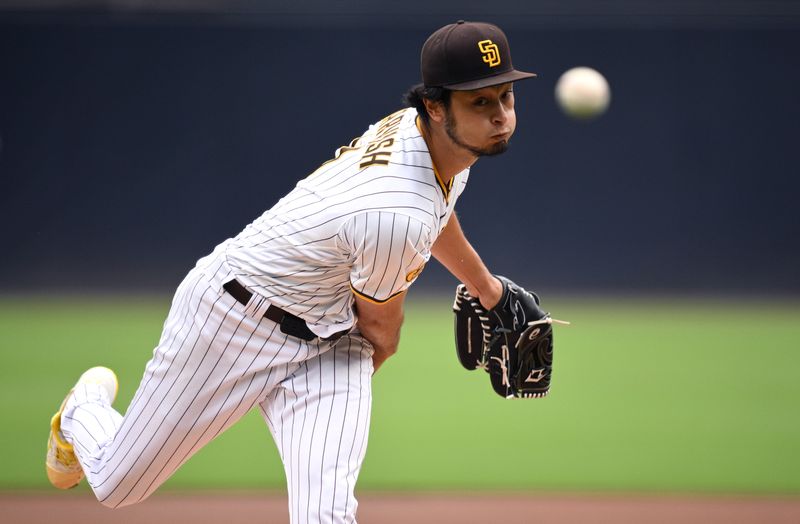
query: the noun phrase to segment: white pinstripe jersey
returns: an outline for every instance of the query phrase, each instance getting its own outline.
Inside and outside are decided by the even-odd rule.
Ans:
[[[418,128],[416,109],[409,108],[397,112],[372,125],[361,137],[338,149],[333,159],[325,163],[238,235],[224,244],[226,260],[236,278],[245,286],[277,306],[304,319],[315,333],[323,337],[352,326],[354,321],[352,292],[374,302],[385,302],[408,288],[430,258],[432,245],[451,216],[456,201],[466,185],[469,173],[467,168],[444,185],[435,169],[426,144]]]

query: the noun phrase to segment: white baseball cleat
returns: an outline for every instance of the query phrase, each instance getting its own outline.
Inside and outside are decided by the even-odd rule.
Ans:
[[[48,444],[46,459],[46,467],[48,478],[53,486],[60,489],[69,489],[76,486],[84,476],[83,471],[74,452],[73,446],[65,440],[61,430],[61,416],[67,401],[71,396],[75,388],[88,384],[96,384],[102,386],[106,392],[111,403],[115,400],[118,389],[117,377],[111,369],[99,366],[90,369],[83,373],[76,384],[67,395],[58,411],[51,419],[51,429]]]

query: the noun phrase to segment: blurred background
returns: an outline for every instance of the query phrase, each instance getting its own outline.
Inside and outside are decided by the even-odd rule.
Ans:
[[[628,292],[646,290],[727,293],[800,293],[800,223],[795,199],[800,192],[796,151],[800,132],[800,4],[793,1],[561,1],[557,2],[475,1],[288,1],[218,0],[12,1],[0,1],[0,230],[5,256],[0,257],[0,291],[172,289],[194,261],[252,220],[369,124],[400,107],[401,93],[419,80],[418,53],[428,33],[459,18],[492,21],[507,30],[517,67],[539,73],[538,79],[517,85],[518,130],[508,155],[478,163],[459,207],[465,229],[491,267],[543,291]],[[609,112],[595,122],[574,122],[562,115],[553,100],[554,85],[562,72],[580,64],[600,70],[611,84],[612,100]],[[432,265],[418,286],[452,287],[449,278]]]
[[[431,263],[413,289],[401,352],[376,381],[373,429],[361,485],[366,489],[630,490],[720,493],[800,494],[800,300],[800,167],[800,2],[785,0],[456,1],[58,0],[0,0],[0,347],[4,418],[15,421],[3,444],[24,445],[0,488],[46,488],[40,468],[48,416],[81,370],[98,362],[120,368],[124,406],[159,335],[170,294],[195,261],[254,219],[368,125],[399,108],[402,92],[419,81],[418,55],[425,38],[436,28],[459,19],[490,21],[501,26],[509,37],[515,66],[540,76],[516,85],[518,127],[508,154],[477,163],[457,207],[463,227],[489,267],[541,293],[555,317],[573,320],[572,328],[558,330],[554,393],[543,402],[509,403],[493,397],[487,380],[459,369],[452,351],[450,300],[455,281],[439,266]],[[261,421],[251,416],[190,462],[168,487],[283,487],[282,470]],[[558,76],[574,66],[591,66],[605,75],[611,87],[611,108],[595,121],[576,121],[564,115],[553,100]],[[546,468],[547,475],[508,467],[462,438],[474,431],[488,432],[483,442],[548,443],[548,453],[521,454],[521,464]]]

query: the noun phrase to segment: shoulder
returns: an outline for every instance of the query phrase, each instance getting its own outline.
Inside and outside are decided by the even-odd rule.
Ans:
[[[387,209],[372,209],[353,214],[348,218],[345,229],[358,232],[359,236],[371,236],[379,234],[388,234],[393,237],[404,238],[410,235],[415,237],[428,236],[432,229],[427,220],[421,219],[413,213],[399,209],[385,208]]]
[[[362,144],[360,167],[368,179],[378,181],[384,180],[394,187],[417,187],[425,193],[424,187],[436,190],[435,173],[431,156],[417,124],[417,111],[413,108],[406,108],[386,117],[369,128],[374,132],[366,143]]]
[[[347,251],[353,254],[368,255],[376,250],[399,253],[412,252],[424,253],[429,251],[433,241],[432,229],[428,221],[422,220],[410,213],[387,210],[374,210],[357,214],[350,217],[340,231],[339,240],[348,246]]]
[[[429,221],[434,214],[438,189],[431,158],[424,141],[416,125],[416,109],[408,108],[392,114],[372,126],[369,133],[364,136],[358,151],[358,168],[351,181],[351,186],[361,197],[368,197],[368,201],[362,201],[366,208],[379,208],[386,211],[410,214],[422,220]]]

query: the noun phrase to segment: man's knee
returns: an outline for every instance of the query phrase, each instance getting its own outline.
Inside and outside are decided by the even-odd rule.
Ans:
[[[155,490],[150,490],[142,494],[135,495],[131,492],[123,492],[119,489],[115,490],[110,487],[105,489],[101,486],[94,489],[94,493],[99,502],[104,506],[111,509],[115,509],[136,504],[147,499]]]

